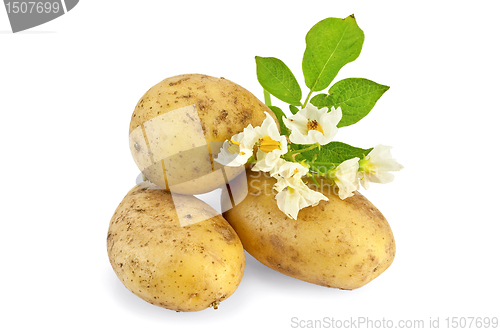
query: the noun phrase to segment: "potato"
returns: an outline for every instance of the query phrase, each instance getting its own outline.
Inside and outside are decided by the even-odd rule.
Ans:
[[[110,262],[117,276],[128,289],[141,298],[152,304],[176,311],[198,311],[216,305],[234,293],[242,278],[245,262],[242,244],[234,231],[224,218],[209,206],[195,197],[173,194],[164,190],[147,189],[135,186],[125,197],[116,210],[111,220],[107,237],[107,249]]]
[[[159,187],[169,189],[173,192],[185,194],[198,194],[205,193],[220,187],[241,173],[245,168],[224,167],[213,161],[225,140],[242,131],[247,125],[260,126],[265,118],[265,110],[274,117],[272,111],[247,90],[229,80],[196,74],[190,74],[168,78],[154,86],[138,101],[132,116],[129,131],[129,143],[133,158],[139,168],[148,179]]]
[[[323,189],[323,193],[330,201],[321,201],[316,207],[308,207],[300,210],[297,220],[290,219],[278,209],[272,188],[276,180],[265,173],[248,172],[248,195],[243,199],[233,185],[232,190],[234,200],[240,203],[223,214],[239,236],[245,249],[254,257],[267,266],[286,275],[305,281],[323,286],[351,290],[363,286],[378,276],[389,267],[395,257],[395,242],[390,226],[382,214],[363,196],[357,192],[352,197],[342,200],[334,193]]]

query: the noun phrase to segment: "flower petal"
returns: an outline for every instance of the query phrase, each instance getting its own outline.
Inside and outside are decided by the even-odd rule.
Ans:
[[[380,183],[384,184],[393,181],[394,175],[388,172],[399,171],[404,167],[396,161],[392,156],[390,152],[392,147],[383,145],[377,145],[360,163],[360,168],[361,172],[359,176],[362,180],[362,185],[366,190],[368,187],[368,182]]]
[[[300,177],[295,177],[293,176],[286,178],[279,176],[277,182],[274,187],[275,190],[279,191],[276,197],[278,204],[278,208],[288,216],[294,219],[296,219],[300,209],[310,206],[314,206],[318,204],[320,200],[328,200],[328,198],[321,193],[311,189],[302,181]]]
[[[334,181],[339,191],[339,196],[342,200],[353,195],[355,191],[359,189],[358,171],[359,169],[359,158],[356,157],[343,162],[336,168],[334,176]]]
[[[327,144],[334,140],[334,138],[338,130],[337,126],[342,116],[340,108],[334,109],[328,113],[328,108],[325,107],[320,109],[308,103],[305,108],[301,109],[296,114],[285,120],[285,126],[291,130],[290,141],[297,144],[313,144],[318,143],[322,145]],[[314,126],[307,127],[314,120]],[[311,129],[313,128],[319,128],[322,130]]]

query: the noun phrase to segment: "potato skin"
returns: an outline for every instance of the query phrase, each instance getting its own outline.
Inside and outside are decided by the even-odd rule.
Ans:
[[[172,194],[164,190],[146,189],[135,186],[125,197],[116,210],[111,220],[107,237],[107,249],[110,262],[117,276],[128,289],[141,298],[152,304],[176,311],[197,311],[205,309],[226,299],[234,292],[241,281],[245,265],[243,248],[239,239],[229,224],[212,208],[195,197]],[[196,221],[181,228],[181,223],[189,223]]]
[[[389,267],[395,257],[395,242],[390,226],[382,214],[363,196],[357,192],[350,198],[341,201],[335,193],[323,189],[323,193],[330,201],[322,201],[316,206],[303,209],[299,212],[297,220],[290,219],[278,209],[272,188],[276,180],[263,173],[250,172],[247,176],[248,184],[248,196],[237,205],[223,214],[239,236],[245,249],[254,257],[267,266],[286,275],[305,281],[323,286],[351,290],[363,286],[378,276]]]
[[[273,112],[251,93],[240,86],[226,79],[197,74],[187,74],[167,78],[149,89],[138,102],[132,115],[129,130],[129,142],[132,155],[139,168],[150,181],[163,188],[182,194],[199,194],[209,192],[225,184],[224,176],[220,172],[216,172],[221,166],[214,161],[223,142],[244,129],[247,125],[260,126],[265,118],[265,110],[274,117]],[[244,167],[239,168],[224,168],[228,181],[244,171]]]

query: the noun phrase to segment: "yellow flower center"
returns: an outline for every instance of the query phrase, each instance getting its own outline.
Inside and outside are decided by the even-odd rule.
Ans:
[[[268,153],[273,151],[276,149],[280,149],[280,144],[279,142],[272,139],[268,136],[264,136],[264,137],[259,139],[259,149],[264,152]]]
[[[239,147],[240,143],[232,140],[230,140],[229,142],[228,140],[229,146],[228,151],[232,154],[238,153],[239,151]]]
[[[293,188],[289,186],[286,188],[289,193],[292,194],[295,192],[295,188],[294,190]]]
[[[321,126],[317,121],[318,120],[310,120],[309,118],[307,125],[307,130],[316,130],[320,132],[320,133],[324,135],[324,134],[323,130]]]

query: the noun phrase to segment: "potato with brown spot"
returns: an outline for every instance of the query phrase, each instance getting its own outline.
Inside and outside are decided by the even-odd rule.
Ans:
[[[225,219],[209,206],[195,197],[173,194],[165,190],[147,189],[135,186],[125,197],[116,210],[111,220],[107,238],[107,246],[110,263],[121,282],[132,292],[149,303],[176,311],[199,311],[218,304],[233,294],[242,279],[245,263],[242,245],[237,235]]]
[[[243,130],[247,125],[260,126],[265,118],[265,111],[274,117],[273,112],[251,93],[240,86],[226,79],[197,74],[190,74],[171,77],[160,82],[147,91],[137,104],[132,116],[129,129],[129,143],[131,152],[135,162],[146,178],[160,187],[177,193],[188,194],[198,194],[205,193],[220,187],[243,171],[244,167],[225,167],[223,174],[221,165],[214,161],[224,141]]]
[[[358,192],[352,197],[342,200],[334,193],[327,190],[321,191],[330,201],[321,201],[316,207],[308,207],[300,210],[297,220],[290,219],[278,208],[272,188],[276,180],[267,173],[247,172],[248,194],[245,198],[239,197],[237,192],[232,194],[240,203],[223,214],[239,236],[245,249],[260,262],[275,270],[292,277],[323,286],[351,290],[363,286],[378,276],[390,266],[395,256],[395,241],[389,224],[377,208]]]

